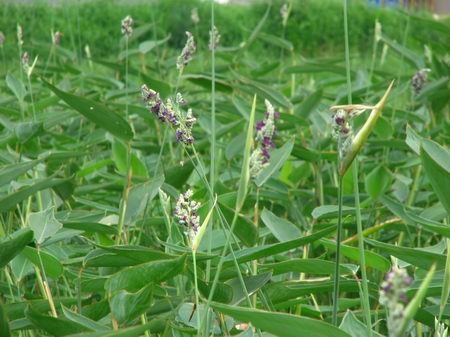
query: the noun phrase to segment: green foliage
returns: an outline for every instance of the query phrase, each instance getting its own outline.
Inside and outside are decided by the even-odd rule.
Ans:
[[[215,21],[222,38],[213,58],[207,47],[211,4],[201,0],[140,2],[119,2],[102,0],[61,6],[0,4],[6,38],[0,88],[0,336],[12,336],[155,337],[258,336],[368,336],[390,336],[386,322],[392,316],[380,299],[384,273],[399,267],[416,281],[403,289],[405,312],[398,324],[405,336],[433,337],[434,317],[445,323],[449,316],[450,259],[448,255],[450,202],[449,105],[448,25],[424,13],[411,13],[367,7],[360,1],[351,1],[349,12],[351,70],[343,59],[342,1],[293,1],[285,28],[280,17],[281,1],[253,3],[247,6],[215,4]],[[395,83],[379,118],[359,142],[344,169],[357,159],[359,170],[350,168],[343,178],[341,264],[335,267],[339,182],[337,144],[331,136],[330,106],[347,104],[347,72],[354,86],[349,89],[354,103],[373,108],[394,78]],[[143,84],[158,92],[164,104],[179,91],[187,104],[171,106],[184,114],[190,107],[196,120],[192,129],[194,144],[178,143],[175,133],[181,122],[162,123],[143,102],[140,89]],[[15,35],[16,20],[25,27],[23,51],[39,57],[29,82],[19,66]],[[181,75],[174,66],[186,39],[185,30],[193,32],[198,49]],[[268,122],[263,100],[268,99],[277,110],[273,142],[260,133]],[[420,93],[414,94],[410,86],[418,66],[431,69]],[[120,34],[120,20],[129,13],[135,19],[134,32],[127,42]],[[351,123],[355,135],[366,124],[369,112],[356,116]],[[266,150],[258,175],[249,174],[258,150]],[[50,29],[64,32],[61,46],[50,45]],[[374,42],[373,31],[375,17],[382,23],[382,38]],[[340,275],[339,301],[333,301],[334,277]],[[191,9],[197,6],[201,22],[196,27],[190,20]],[[337,313],[337,323],[331,326],[333,302]],[[178,198],[190,188],[189,202]],[[352,192],[357,188],[361,191],[358,200]],[[187,215],[181,213],[180,205],[187,206]],[[89,44],[90,58],[83,49]]]

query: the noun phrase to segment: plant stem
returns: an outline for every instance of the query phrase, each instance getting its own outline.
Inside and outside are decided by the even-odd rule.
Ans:
[[[337,317],[339,296],[339,292],[340,262],[340,248],[341,242],[342,220],[343,186],[343,179],[340,175],[338,185],[338,220],[336,242],[336,258],[334,280],[333,305],[332,324],[337,326]]]
[[[370,310],[370,306],[368,288],[364,246],[364,241],[361,217],[361,211],[358,181],[358,171],[357,154],[353,162],[353,173],[352,171],[354,189],[355,207],[357,228],[358,240],[358,249],[360,257],[360,264],[362,279],[362,303],[365,316],[368,337],[372,337],[372,326]],[[348,104],[352,104],[352,87],[350,69],[349,42],[348,33],[348,0],[344,0],[344,19],[345,41],[345,52],[346,72],[347,86]],[[342,178],[341,176],[340,187],[340,219],[342,215]]]
[[[196,251],[192,250],[193,263],[194,271],[194,275],[195,295],[195,302],[197,313],[197,337],[201,337],[200,317],[199,295],[198,286],[198,280],[196,258]]]
[[[125,178],[126,180],[124,186],[122,197],[119,210],[119,218],[116,238],[115,243],[117,245],[121,244],[121,239],[124,225],[127,207],[128,201],[129,192],[131,188],[132,175],[131,158],[132,153],[131,152],[131,141],[128,141],[127,148],[127,174]]]
[[[211,146],[210,169],[210,177],[211,195],[210,204],[212,205],[214,201],[212,198],[214,198],[215,176],[216,147],[216,122],[215,99],[215,45],[211,50],[211,74],[212,78],[211,85]],[[214,214],[212,214],[210,221],[211,225],[208,228],[208,246],[207,250],[209,255],[211,253],[212,241],[212,234],[214,219]],[[215,1],[211,0],[211,33],[214,29],[215,24],[214,5]],[[206,281],[209,281],[210,278],[211,262],[212,261],[208,260],[206,266]]]

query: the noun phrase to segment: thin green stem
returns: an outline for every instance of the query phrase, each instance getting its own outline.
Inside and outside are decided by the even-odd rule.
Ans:
[[[362,279],[362,302],[367,328],[367,336],[372,337],[372,324],[371,320],[370,307],[365,258],[365,253],[363,232],[361,216],[361,211],[358,180],[358,170],[357,155],[352,163],[353,167],[353,182],[354,188],[355,208],[358,239],[358,249],[360,257],[360,264]],[[348,0],[344,0],[344,20],[345,42],[345,56],[346,70],[347,88],[348,104],[352,104],[352,86],[350,70],[349,42],[348,23]],[[340,199],[339,203],[340,213],[339,217],[342,218],[342,178],[341,176],[340,187]],[[337,322],[337,317],[333,316],[335,325]]]
[[[28,80],[29,89],[31,102],[32,106],[33,117],[33,121],[35,122],[37,121],[36,117],[36,113],[34,101],[32,87],[31,80],[31,76],[27,76]]]
[[[200,311],[199,300],[198,281],[197,269],[196,258],[196,251],[192,250],[193,264],[194,272],[194,276],[195,296],[195,303],[197,311],[197,337],[201,337],[200,320]]]
[[[115,241],[116,245],[120,245],[122,236],[128,202],[129,191],[131,187],[132,174],[131,159],[131,141],[128,141],[127,148],[127,173],[125,177],[124,187],[123,191],[120,205],[119,210],[119,218],[117,230],[117,235]]]
[[[334,282],[333,303],[332,324],[337,326],[337,315],[339,304],[339,285],[340,279],[339,281],[340,275],[340,256],[342,224],[342,215],[343,193],[343,178],[339,176],[338,189],[338,220],[336,242],[336,258],[335,267]]]

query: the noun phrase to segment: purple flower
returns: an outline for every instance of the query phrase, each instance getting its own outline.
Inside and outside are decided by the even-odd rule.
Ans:
[[[179,224],[183,226],[185,230],[184,231],[192,242],[198,232],[200,225],[200,218],[198,214],[198,210],[201,204],[191,199],[193,194],[190,189],[184,193],[180,194],[175,207],[174,215],[178,220]]]

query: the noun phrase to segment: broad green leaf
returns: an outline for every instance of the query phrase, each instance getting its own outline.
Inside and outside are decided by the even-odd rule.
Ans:
[[[218,282],[215,289],[212,300],[217,302],[224,303],[230,303],[233,298],[234,293],[233,288],[229,285],[224,283]],[[200,292],[204,298],[208,298],[211,290],[212,282],[207,283],[202,281],[201,279],[197,279],[199,292]]]
[[[127,224],[135,222],[144,212],[146,207],[154,198],[157,195],[160,188],[164,182],[164,176],[161,175],[143,183],[134,185],[131,188],[128,198],[128,202],[125,217],[125,223]]]
[[[433,141],[429,140],[423,140],[420,152],[420,154],[425,172],[437,196],[447,211],[447,214],[450,215],[450,195],[449,191],[450,187],[450,152],[445,148]]]
[[[264,224],[269,228],[272,233],[280,242],[284,242],[292,240],[292,239],[301,237],[301,233],[300,229],[289,221],[285,219],[279,217],[274,214],[265,208],[261,213],[261,218]]]
[[[21,229],[15,232],[8,237],[4,238],[0,241],[0,269],[7,265],[9,261],[10,261],[24,249],[26,245],[30,243],[33,239],[33,232],[27,228],[25,229]]]
[[[367,337],[368,333],[367,329],[367,325],[362,322],[356,317],[352,311],[348,310],[344,316],[339,327],[340,327],[341,330],[345,331],[351,335],[353,337]],[[383,336],[378,333],[372,330],[372,336],[378,337],[382,337]]]
[[[261,270],[272,270],[273,275],[283,274],[292,272],[297,273],[304,273],[310,275],[331,275],[335,273],[335,263],[330,261],[326,261],[318,259],[291,259],[286,261],[275,263],[267,263],[260,266]],[[340,265],[341,274],[351,274],[352,270],[344,265]]]
[[[243,277],[243,280],[246,288],[249,295],[251,295],[255,293],[266,284],[271,280],[272,274],[271,272],[266,272],[261,274]],[[233,294],[230,305],[237,305],[247,298],[239,279],[236,278],[229,280],[225,283],[233,288]],[[216,301],[215,299],[212,300]]]
[[[38,181],[33,184],[33,185],[25,187],[4,197],[0,199],[0,212],[4,212],[9,210],[15,207],[17,203],[22,201],[35,193],[39,191],[59,185],[71,180],[68,178],[64,179],[49,177],[50,178],[45,178]]]
[[[323,205],[321,206],[315,207],[312,213],[313,218],[317,219],[324,218],[333,218],[337,216],[338,212],[338,205]],[[353,207],[345,206],[346,205],[342,206],[342,212],[344,216],[349,215],[354,213],[354,209]]]
[[[1,169],[0,170],[0,186],[2,186],[12,181],[19,176],[24,174],[41,162],[43,160],[32,160],[34,161],[23,162],[6,166],[5,166]]]
[[[405,60],[409,62],[418,69],[421,69],[425,67],[425,65],[423,57],[419,55],[407,48],[397,42],[390,39],[386,36],[382,34],[382,41],[385,43],[396,52],[400,54]]]
[[[25,87],[22,82],[19,81],[13,74],[9,73],[8,73],[6,77],[6,83],[8,87],[14,94],[20,103],[23,102],[27,92]]]
[[[150,322],[146,324],[122,329],[120,329],[117,331],[112,330],[103,332],[82,333],[70,335],[69,337],[139,337],[143,335],[145,331],[150,331],[153,333],[161,333],[165,330],[166,322],[160,319],[155,319]]]
[[[21,254],[22,254],[28,259],[37,267],[41,270],[41,263],[40,265],[39,255],[42,261],[43,267],[45,272],[47,276],[54,278],[58,278],[59,276],[63,274],[63,267],[60,261],[56,257],[49,253],[42,250],[40,250],[38,255],[37,249],[27,246]]]
[[[365,183],[366,191],[374,201],[375,200],[385,193],[389,186],[391,179],[391,175],[389,171],[383,166],[377,166],[366,176]]]
[[[420,155],[420,151],[421,143],[423,139],[415,130],[408,125],[407,124],[406,131],[406,139],[405,141],[408,146],[418,155]]]
[[[61,99],[71,107],[81,113],[81,114],[99,127],[109,132],[115,136],[129,142],[133,137],[133,132],[129,124],[119,115],[111,111],[100,103],[83,97],[70,94],[59,89],[42,79],[43,84],[57,95]]]
[[[112,291],[124,289],[130,291],[137,291],[144,287],[150,283],[159,283],[175,276],[181,273],[184,269],[186,258],[186,254],[176,259],[155,261],[125,268],[111,276],[105,284],[105,290]]]
[[[78,323],[62,318],[57,318],[49,316],[44,315],[41,313],[28,306],[25,312],[25,315],[29,320],[36,328],[41,329],[52,335],[57,337],[62,336],[66,336],[71,334],[83,332],[88,331],[93,331]]]
[[[277,313],[245,308],[230,306],[217,303],[212,303],[212,308],[243,322],[249,322],[255,327],[273,334],[279,337],[310,337],[313,331],[315,337],[352,337],[342,330],[323,321],[282,313]]]
[[[31,229],[33,230],[36,243],[40,245],[47,239],[53,236],[59,230],[63,227],[61,223],[57,221],[54,215],[54,207],[50,207],[40,212],[30,213],[28,217],[28,223]]]
[[[379,270],[383,272],[387,272],[391,266],[389,260],[378,254],[372,251],[366,250],[365,253],[366,265],[375,269]],[[341,254],[346,257],[355,261],[360,262],[360,253],[358,248],[341,244]],[[336,247],[335,242],[328,240],[323,239],[319,242],[329,249],[335,251]]]
[[[450,226],[442,224],[434,220],[430,219],[424,217],[413,213],[406,210],[403,204],[401,204],[389,197],[383,196],[380,200],[393,214],[401,218],[408,225],[416,227],[420,226],[427,230],[431,232],[437,233],[450,238]]]
[[[27,142],[27,141],[40,134],[43,130],[43,123],[41,122],[21,122],[23,123],[18,123],[14,129],[14,132],[18,140],[23,144]]]
[[[67,308],[62,305],[61,305],[63,313],[66,318],[71,321],[79,324],[83,326],[87,329],[93,331],[107,331],[110,329],[103,325],[96,322],[86,317]]]
[[[127,146],[117,139],[113,139],[112,144],[112,158],[119,172],[126,176],[128,168],[127,166],[128,160],[128,155]],[[131,160],[132,176],[148,177],[148,172],[146,167],[143,161],[132,151],[131,154]]]
[[[266,245],[262,245],[245,249],[235,252],[236,260],[237,258],[238,263],[242,263],[277,254],[282,253],[289,250],[297,248],[306,244],[314,242],[330,234],[336,230],[336,227],[333,226],[304,237],[280,243]],[[229,266],[233,264],[233,256],[229,255],[225,259],[224,266]]]
[[[394,256],[402,260],[420,268],[425,269],[429,269],[435,263],[438,270],[444,269],[446,260],[445,255],[422,250],[414,248],[401,247],[390,244],[384,243],[378,241],[366,239],[365,241],[370,245],[380,249],[384,253]]]
[[[275,150],[271,153],[271,158],[269,163],[258,175],[255,180],[256,186],[260,187],[271,177],[282,167],[284,163],[289,157],[294,145],[293,139],[291,139],[279,149]]]
[[[30,306],[36,311],[41,312],[47,312],[51,311],[49,301],[46,299],[35,299],[19,302],[5,304],[5,308],[7,313],[10,320],[16,320],[21,319],[25,317],[25,312],[27,307]],[[70,306],[77,304],[77,298],[73,298],[61,297],[62,298],[55,297],[54,300],[55,306],[58,310],[61,306],[61,305]]]
[[[114,316],[118,321],[120,323],[128,322],[132,320],[137,317],[151,307],[152,303],[153,293],[153,283],[151,283],[134,294],[123,290],[120,291],[112,297],[111,302],[111,311]]]
[[[259,33],[258,38],[262,40],[271,44],[287,50],[293,52],[294,48],[293,44],[289,41],[285,39],[279,37],[275,35],[263,33]]]
[[[158,40],[148,40],[140,43],[139,45],[139,49],[140,53],[146,54],[147,53],[154,49],[154,48],[159,46],[167,42],[171,37],[171,36],[169,33],[164,39]]]
[[[0,336],[5,337],[10,337],[11,335],[8,318],[3,304],[1,300],[0,301]]]

